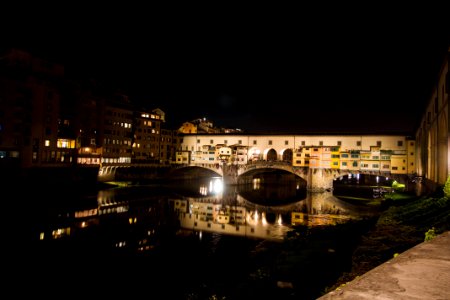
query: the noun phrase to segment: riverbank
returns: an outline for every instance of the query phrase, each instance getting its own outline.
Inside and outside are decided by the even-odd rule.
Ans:
[[[335,283],[324,291],[324,294],[334,290],[344,285],[398,255],[434,236],[450,230],[450,200],[444,196],[442,189],[432,194],[419,197],[400,193],[390,199],[387,199],[384,204],[386,208],[381,214],[374,226],[364,235],[353,253],[351,269],[343,273]]]
[[[450,231],[447,231],[429,240],[424,241],[410,249],[394,257],[348,283],[326,294],[319,298],[321,300],[336,299],[348,300],[355,299],[410,299],[423,300],[450,299],[450,291],[447,286],[450,281]]]

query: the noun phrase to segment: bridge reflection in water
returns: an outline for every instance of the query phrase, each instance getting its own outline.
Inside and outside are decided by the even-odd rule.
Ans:
[[[204,286],[223,291],[228,295],[235,293],[237,286],[241,286],[241,291],[260,294],[273,293],[273,299],[282,299],[274,295],[281,292],[268,285],[265,279],[256,283],[252,280],[259,269],[265,270],[280,265],[277,259],[284,245],[280,242],[295,225],[319,226],[344,222],[365,217],[371,210],[339,200],[330,192],[307,193],[305,187],[292,180],[291,175],[255,175],[249,184],[221,186],[221,178],[210,177],[179,181],[163,186],[129,186],[101,190],[94,196],[82,200],[77,198],[72,205],[63,204],[59,193],[50,207],[33,201],[33,219],[26,223],[33,237],[32,249],[27,249],[27,259],[30,263],[30,279],[42,278],[41,291],[53,292],[54,281],[66,290],[73,287],[68,285],[80,279],[77,270],[84,266],[83,283],[89,282],[102,287],[107,286],[115,297],[118,279],[126,291],[138,291],[144,293],[159,290],[172,299],[184,299],[193,292],[201,294]],[[281,276],[274,270],[270,280],[297,281],[302,293],[316,293],[328,284],[329,276],[323,270],[340,270],[342,259],[347,251],[327,251],[334,248],[346,249],[348,241],[359,234],[346,230],[344,234],[336,236],[346,247],[330,242],[320,243],[320,247],[313,243],[299,250],[319,254],[312,256],[306,255],[294,264],[290,260],[288,274]],[[41,269],[52,277],[43,278]],[[97,289],[103,296],[107,289]],[[261,297],[246,297],[251,300]]]
[[[201,237],[202,232],[214,232],[229,235],[242,236],[277,241],[281,241],[295,225],[315,226],[328,225],[334,225],[352,220],[363,218],[372,214],[373,210],[351,204],[334,197],[332,191],[320,192],[308,192],[304,189],[298,190],[299,186],[285,179],[280,181],[278,185],[262,186],[253,184],[230,186],[219,188],[221,178],[211,178],[209,182],[201,184],[199,188],[199,195],[184,196],[170,199],[180,221],[180,225],[183,229],[197,231]]]
[[[299,183],[292,174],[260,175],[247,184],[223,186],[222,177],[199,178],[192,180],[186,180],[164,187],[131,186],[99,190],[94,204],[91,200],[82,208],[74,207],[69,211],[58,212],[60,224],[45,224],[45,220],[35,228],[46,227],[45,231],[39,232],[39,239],[58,239],[64,236],[74,236],[82,230],[107,224],[106,220],[119,218],[128,220],[129,226],[134,226],[138,223],[147,226],[144,232],[157,232],[161,224],[166,223],[168,218],[175,217],[182,230],[199,233],[208,232],[252,238],[280,241],[297,225],[314,226],[333,225],[372,216],[378,212],[369,206],[351,204],[335,197],[331,191],[323,192],[307,192],[305,186]],[[175,216],[167,215],[166,207],[172,210]]]

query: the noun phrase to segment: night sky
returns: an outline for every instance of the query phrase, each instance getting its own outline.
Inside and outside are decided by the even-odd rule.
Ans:
[[[129,94],[133,102],[152,108],[158,107],[165,111],[169,125],[176,129],[182,122],[202,117],[208,118],[217,126],[240,128],[248,132],[285,133],[330,132],[379,132],[384,133],[413,132],[427,101],[444,55],[450,44],[450,24],[448,9],[436,5],[427,9],[420,5],[414,9],[402,9],[367,7],[330,7],[313,10],[302,7],[287,7],[275,9],[271,7],[245,8],[179,7],[175,10],[154,8],[144,11],[138,7],[131,9],[116,8],[111,15],[98,8],[88,13],[82,9],[51,14],[51,18],[34,17],[25,24],[16,18],[6,27],[3,46],[17,46],[32,50],[39,55],[62,62],[66,65],[66,74],[96,78]]]

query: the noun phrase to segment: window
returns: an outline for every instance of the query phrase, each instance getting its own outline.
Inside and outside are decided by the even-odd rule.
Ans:
[[[319,141],[319,145],[322,146],[323,146],[323,141]]]
[[[272,145],[272,140],[269,140],[268,143],[270,145]]]
[[[301,145],[304,146],[305,146],[305,141],[301,141]]]
[[[238,144],[242,144],[242,140],[238,140]]]
[[[401,147],[402,145],[403,147],[403,141],[398,141],[397,144],[397,146]]]
[[[213,144],[215,142],[212,140],[210,140],[210,144]]]
[[[337,145],[340,146],[342,145],[342,142],[341,141],[337,141]]]
[[[255,140],[253,140],[253,145],[256,145],[257,143],[257,141]]]
[[[289,141],[285,140],[285,145],[288,145],[288,142]]]
[[[45,140],[44,145],[47,147],[51,146],[50,145],[50,140]]]
[[[199,144],[200,143],[200,139],[197,139],[197,143]]]
[[[224,144],[227,144],[227,140],[224,140]]]
[[[357,141],[356,144],[356,146],[360,147],[361,145],[361,141]]]

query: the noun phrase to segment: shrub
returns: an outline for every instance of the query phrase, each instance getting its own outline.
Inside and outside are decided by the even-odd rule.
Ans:
[[[435,229],[433,226],[432,228],[428,230],[425,234],[425,241],[427,241],[431,240],[436,237],[437,233],[436,235]]]
[[[450,175],[447,179],[443,189],[445,197],[450,198]]]

